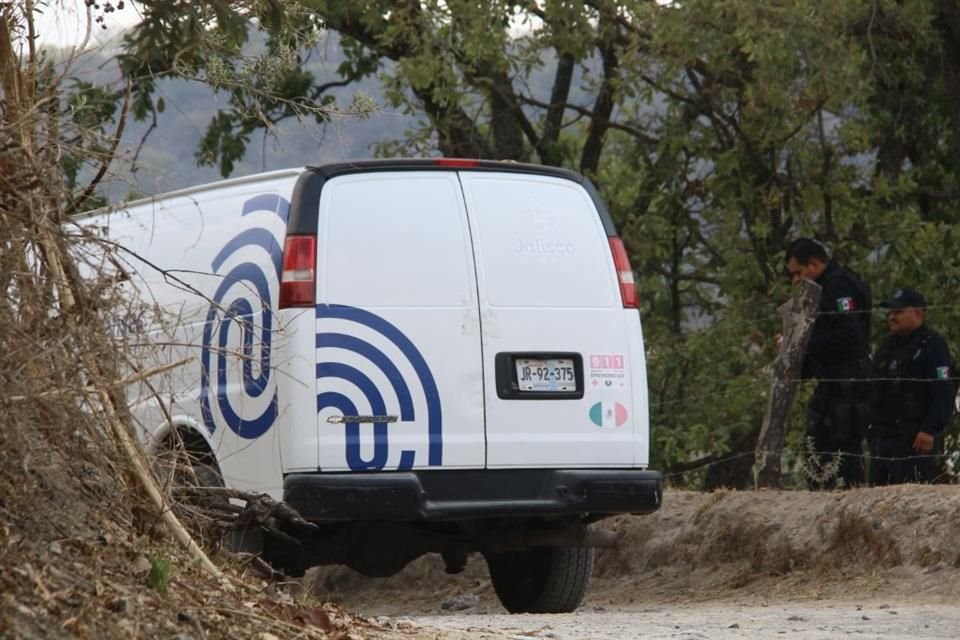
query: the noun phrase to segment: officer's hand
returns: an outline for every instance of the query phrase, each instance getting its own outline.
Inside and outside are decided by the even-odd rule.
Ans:
[[[918,454],[925,454],[932,450],[934,443],[934,436],[922,431],[916,434],[913,445],[914,451]]]

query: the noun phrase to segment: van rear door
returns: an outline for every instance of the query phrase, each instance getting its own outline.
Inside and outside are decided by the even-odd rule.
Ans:
[[[480,306],[485,387],[487,466],[491,468],[514,467],[576,467],[633,466],[635,459],[635,429],[645,426],[645,396],[635,401],[630,365],[630,331],[640,332],[636,309],[625,310],[605,224],[588,190],[575,180],[537,173],[474,171],[460,171],[474,241]]]
[[[479,314],[472,250],[464,203],[456,171],[367,170],[334,175],[325,182],[321,191],[317,243],[317,321],[316,354],[319,466],[322,471],[364,471],[478,467],[484,466],[483,406]]]

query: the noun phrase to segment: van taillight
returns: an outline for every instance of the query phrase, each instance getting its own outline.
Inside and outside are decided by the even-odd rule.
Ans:
[[[284,247],[280,287],[279,308],[312,307],[315,303],[316,281],[316,237],[312,235],[291,235],[286,238]]]
[[[454,158],[435,158],[433,163],[439,166],[451,168],[476,168],[479,164],[478,160],[474,159]]]
[[[609,243],[618,277],[620,291],[624,308],[638,308],[638,299],[633,272],[630,264],[628,255],[624,245],[622,239],[614,236],[609,238]]]

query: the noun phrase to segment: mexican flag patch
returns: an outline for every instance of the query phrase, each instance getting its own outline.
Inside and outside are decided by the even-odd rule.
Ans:
[[[836,300],[837,306],[837,310],[841,312],[853,311],[856,308],[854,299],[851,297],[843,297]]]
[[[619,402],[599,402],[592,405],[589,411],[589,416],[592,422],[599,427],[604,428],[619,428],[627,421],[628,413],[626,407]]]
[[[950,375],[950,370],[948,366],[944,366],[936,368],[937,379],[944,380],[949,379]]]

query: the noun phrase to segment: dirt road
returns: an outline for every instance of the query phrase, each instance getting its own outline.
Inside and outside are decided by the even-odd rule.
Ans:
[[[900,640],[955,639],[960,631],[960,607],[944,605],[918,605],[896,606],[883,602],[858,603],[827,601],[807,603],[758,605],[754,604],[708,603],[654,606],[630,610],[583,610],[573,614],[547,616],[492,614],[466,614],[415,616],[402,620],[425,626],[454,631],[462,638],[481,638],[611,640],[642,638],[646,640],[681,640],[772,639],[795,640],[865,638]]]
[[[643,638],[647,640],[806,639],[872,638],[914,640],[960,638],[960,555],[955,540],[960,521],[960,486],[903,486],[832,493],[788,492],[669,492],[659,513],[644,518],[619,518],[602,524],[620,534],[619,546],[598,553],[591,584],[582,607],[574,614],[554,616],[512,616],[504,614],[494,594],[484,562],[474,557],[463,574],[447,576],[439,559],[421,559],[393,578],[373,581],[341,569],[319,571],[312,581],[313,593],[360,615],[448,630],[444,638],[550,638],[555,640]],[[408,627],[408,637],[438,638],[438,632],[419,634]],[[456,610],[466,597],[466,609]]]
[[[851,638],[889,640],[957,639],[960,635],[960,606],[953,595],[959,592],[957,569],[946,568],[932,572],[902,567],[865,576],[805,571],[793,575],[759,578],[737,588],[689,588],[677,574],[648,575],[645,580],[596,579],[582,607],[571,615],[510,615],[503,612],[488,581],[482,575],[449,577],[433,576],[431,590],[422,579],[410,582],[405,590],[397,584],[382,588],[365,584],[344,594],[344,606],[385,626],[406,632],[401,637],[436,640],[534,640],[626,640],[638,637],[647,640],[835,640]],[[687,574],[697,585],[707,585],[702,575]],[[469,608],[455,611],[458,602]]]

